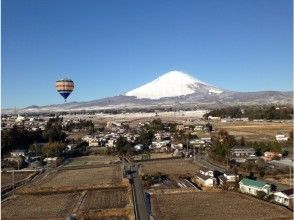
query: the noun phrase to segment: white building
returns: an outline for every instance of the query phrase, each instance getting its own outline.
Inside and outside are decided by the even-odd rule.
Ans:
[[[284,141],[288,141],[289,137],[288,137],[283,134],[278,134],[275,136],[277,141],[280,142]]]
[[[223,174],[224,175],[219,176],[220,184],[223,185],[227,184],[228,183],[234,183],[238,180],[239,176],[236,174],[227,172]]]
[[[21,122],[25,120],[25,117],[24,117],[20,115],[18,115],[15,121],[17,122]]]
[[[220,117],[208,116],[208,120],[221,120],[221,118]]]
[[[207,169],[209,168],[201,167],[198,173],[196,173],[195,177],[196,181],[199,185],[209,187],[213,187],[215,185],[216,181],[213,174],[213,170]]]
[[[270,192],[270,185],[262,181],[258,180],[252,180],[247,178],[243,178],[239,183],[239,187],[241,192],[249,194],[254,195],[256,196],[259,191],[261,191],[267,194],[271,193]]]
[[[289,189],[274,193],[274,200],[275,202],[283,205],[289,207],[289,206],[293,206],[293,198],[294,200],[293,188],[291,189]]]

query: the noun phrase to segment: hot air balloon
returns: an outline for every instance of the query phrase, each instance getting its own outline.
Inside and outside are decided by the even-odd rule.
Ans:
[[[74,82],[70,79],[65,78],[63,79],[57,80],[55,86],[58,93],[64,98],[65,102],[66,102],[67,97],[70,95],[74,88]]]

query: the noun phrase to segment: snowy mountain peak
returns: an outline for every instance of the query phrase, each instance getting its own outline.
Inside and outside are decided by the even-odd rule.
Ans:
[[[172,97],[183,96],[195,93],[199,93],[204,94],[202,93],[213,94],[219,94],[223,92],[223,91],[213,86],[211,86],[193,77],[186,73],[179,71],[174,70],[166,73],[162,75],[156,79],[140,87],[128,92],[123,95],[128,96],[134,96],[138,98],[157,99],[168,97]]]

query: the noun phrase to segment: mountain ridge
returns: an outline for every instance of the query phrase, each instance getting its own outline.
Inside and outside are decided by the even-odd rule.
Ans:
[[[154,80],[130,91],[116,96],[103,98],[90,101],[74,102],[69,102],[61,104],[57,104],[41,106],[34,105],[18,110],[19,113],[34,112],[49,112],[68,111],[113,109],[126,108],[147,108],[157,106],[176,106],[181,107],[189,105],[206,106],[235,105],[255,105],[278,104],[293,104],[293,91],[265,91],[245,92],[231,91],[214,86],[199,80],[183,72],[174,70],[162,75]],[[2,113],[13,113],[15,109],[2,109]]]

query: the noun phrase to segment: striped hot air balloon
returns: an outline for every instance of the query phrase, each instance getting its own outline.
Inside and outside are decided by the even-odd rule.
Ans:
[[[55,86],[58,93],[64,98],[65,102],[66,102],[67,97],[70,95],[74,88],[74,82],[70,79],[64,78],[66,79],[63,79],[57,80]]]

